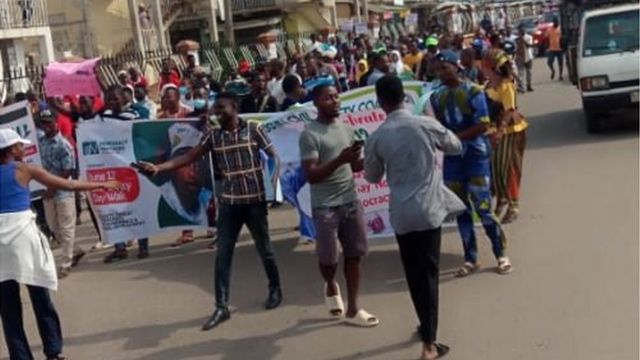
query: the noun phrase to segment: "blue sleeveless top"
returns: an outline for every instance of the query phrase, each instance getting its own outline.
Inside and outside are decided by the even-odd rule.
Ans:
[[[15,178],[16,170],[16,162],[12,162],[7,164],[0,164],[0,213],[8,213],[25,211],[30,209],[30,191],[28,187],[25,187],[18,183]]]

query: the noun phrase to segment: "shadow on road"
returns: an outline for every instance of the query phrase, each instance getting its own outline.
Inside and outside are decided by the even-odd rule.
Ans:
[[[638,129],[639,117],[637,111],[619,111],[608,115],[606,119],[607,125],[603,132],[596,134],[588,134],[586,130],[586,121],[583,113],[581,109],[570,110],[552,113],[531,117],[528,119],[530,124],[527,135],[528,141],[527,147],[530,149],[556,147],[612,141],[636,137],[638,136]]]

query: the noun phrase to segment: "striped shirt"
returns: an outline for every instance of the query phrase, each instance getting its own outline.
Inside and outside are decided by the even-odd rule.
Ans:
[[[219,128],[213,129],[203,140],[203,144],[207,150],[211,152],[214,164],[214,172],[223,176],[223,187],[219,201],[224,204],[252,204],[266,201],[262,167],[261,163],[260,150],[266,150],[273,146],[270,140],[258,124],[239,119],[240,123],[236,130],[230,131]]]
[[[136,120],[141,119],[140,115],[137,111],[130,107],[126,107],[121,113],[116,113],[110,109],[106,109],[100,114],[103,119],[105,118],[119,120],[125,120],[123,121],[132,120]]]

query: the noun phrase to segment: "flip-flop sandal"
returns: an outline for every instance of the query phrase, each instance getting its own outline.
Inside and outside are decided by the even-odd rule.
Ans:
[[[497,269],[499,274],[504,275],[509,274],[513,271],[513,267],[508,257],[502,257],[498,259],[498,267]]]
[[[379,319],[375,315],[368,313],[365,309],[360,309],[354,317],[345,317],[344,320],[347,324],[360,327],[373,327],[379,325]]]
[[[458,270],[455,276],[458,277],[465,277],[475,272],[479,269],[480,269],[480,263],[475,263],[465,262],[462,267]]]
[[[332,296],[326,296],[327,286],[325,282],[324,289],[324,293],[325,303],[331,316],[338,318],[343,316],[345,312],[344,304],[341,296],[340,289],[339,285],[337,285],[337,290],[336,295]]]

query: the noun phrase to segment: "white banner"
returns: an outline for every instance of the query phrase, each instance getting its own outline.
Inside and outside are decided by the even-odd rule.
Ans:
[[[29,103],[25,100],[5,107],[0,108],[0,128],[10,128],[16,131],[22,137],[30,140],[32,144],[25,146],[25,155],[24,162],[28,164],[41,165],[40,151],[38,141],[37,131],[30,109]],[[30,183],[30,189],[33,197],[37,197],[41,195],[41,191],[44,190],[44,186],[34,181]]]
[[[198,120],[178,121],[128,121],[107,120],[80,124],[77,131],[80,175],[82,179],[93,181],[117,180],[124,185],[120,190],[98,190],[90,192],[90,200],[98,217],[104,240],[110,243],[117,243],[136,238],[144,238],[166,231],[180,229],[199,229],[208,228],[207,210],[213,194],[213,178],[208,158],[169,173],[163,173],[150,178],[138,172],[132,164],[141,161],[160,163],[186,152],[200,142],[202,135],[198,128]]]

